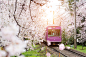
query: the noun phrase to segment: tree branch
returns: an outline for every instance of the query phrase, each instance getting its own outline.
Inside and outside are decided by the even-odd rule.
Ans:
[[[21,14],[23,9],[24,9],[25,3],[27,1],[24,0],[24,2],[22,6],[21,13],[20,11],[19,18]]]
[[[41,6],[45,5],[45,3],[37,3],[36,1],[32,1],[35,3]]]
[[[17,6],[17,0],[15,1],[15,5],[14,16],[13,14],[14,18],[15,21],[19,27],[19,31],[18,36],[20,32],[20,27],[26,29],[28,29],[23,27],[18,23],[18,21],[16,19],[15,14]]]
[[[30,15],[30,16],[32,20],[33,21],[31,13],[31,7],[30,9],[31,4],[31,0],[30,1],[29,7]]]

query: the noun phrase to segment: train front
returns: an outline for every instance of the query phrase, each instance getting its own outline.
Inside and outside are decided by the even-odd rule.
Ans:
[[[48,26],[46,29],[46,40],[48,45],[50,42],[50,45],[55,45],[61,43],[61,27],[59,26]]]

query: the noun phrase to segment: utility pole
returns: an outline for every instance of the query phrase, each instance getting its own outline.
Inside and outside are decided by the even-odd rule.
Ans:
[[[74,49],[78,48],[77,47],[76,38],[76,0],[74,0]]]
[[[47,26],[48,24],[48,18],[47,20]]]
[[[54,10],[53,12],[53,25],[54,23]]]

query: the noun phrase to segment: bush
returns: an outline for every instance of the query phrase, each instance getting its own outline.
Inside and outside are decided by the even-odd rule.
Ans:
[[[65,28],[62,33],[62,42],[63,44],[67,44],[68,40],[68,38],[66,38]]]
[[[79,28],[77,28],[76,31],[77,34],[80,34]]]
[[[72,45],[73,43],[74,45],[74,36],[70,36],[68,44]]]

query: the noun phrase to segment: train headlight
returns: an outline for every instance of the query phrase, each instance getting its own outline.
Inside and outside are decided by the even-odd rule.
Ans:
[[[53,28],[55,28],[54,26]]]

